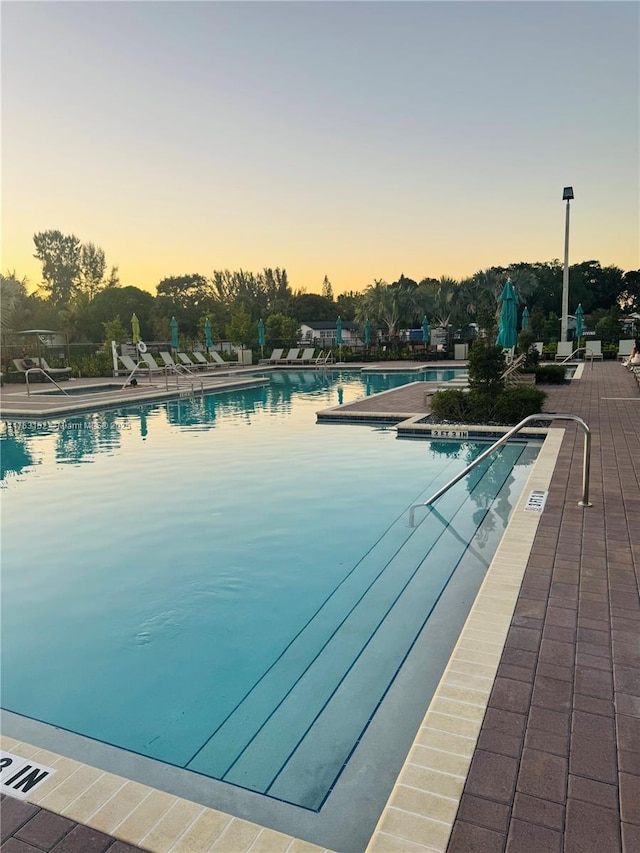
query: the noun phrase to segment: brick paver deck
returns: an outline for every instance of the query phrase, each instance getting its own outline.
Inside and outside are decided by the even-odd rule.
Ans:
[[[567,431],[528,564],[508,637],[448,847],[448,853],[503,853],[637,853],[640,849],[640,445],[640,394],[634,378],[617,363],[606,362],[585,368],[582,379],[558,388],[549,387],[545,411],[580,415],[593,432],[591,467],[591,509],[576,505],[581,491],[583,439],[578,427],[562,424]]]

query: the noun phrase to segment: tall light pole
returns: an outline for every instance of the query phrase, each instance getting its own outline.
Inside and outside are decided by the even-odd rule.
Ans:
[[[570,211],[570,202],[574,197],[572,186],[563,188],[563,200],[566,200],[565,244],[564,255],[563,281],[562,300],[561,333],[561,341],[566,342],[568,339],[568,314],[569,292],[569,233]]]

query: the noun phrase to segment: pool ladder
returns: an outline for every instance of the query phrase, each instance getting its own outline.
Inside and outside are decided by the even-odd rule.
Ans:
[[[30,367],[25,372],[25,381],[27,388],[27,396],[30,397],[30,392],[29,377],[30,373],[34,372],[38,372],[42,374],[48,378],[63,394],[68,396],[68,392],[63,389],[53,378],[53,377],[42,368],[40,367]]]
[[[441,488],[425,502],[410,506],[409,526],[414,527],[414,516],[417,508],[430,506],[450,488],[462,479],[472,470],[491,455],[530,422],[544,420],[570,420],[575,422],[580,426],[584,433],[583,472],[582,499],[578,502],[578,506],[589,507],[593,506],[589,499],[590,458],[591,444],[591,433],[590,429],[584,420],[577,416],[569,414],[554,414],[538,413],[526,417],[513,427],[464,469]]]

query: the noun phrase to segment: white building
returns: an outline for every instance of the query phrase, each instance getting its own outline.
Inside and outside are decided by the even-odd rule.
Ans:
[[[336,320],[329,321],[306,321],[301,323],[300,330],[300,344],[312,344],[324,348],[329,348],[337,346],[336,339]],[[342,320],[342,344],[346,346],[363,345],[363,341],[358,337],[358,326],[355,322]]]

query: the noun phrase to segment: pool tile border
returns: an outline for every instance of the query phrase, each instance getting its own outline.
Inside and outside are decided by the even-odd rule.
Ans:
[[[493,559],[403,767],[367,848],[367,853],[391,853],[395,851],[445,853],[495,679],[541,514],[523,511],[530,490],[548,490],[564,435],[565,429],[554,429],[549,431]]]
[[[523,575],[541,514],[522,511],[530,490],[547,490],[565,432],[558,428],[549,431],[520,497],[402,769],[367,847],[367,853],[391,853],[395,851],[445,853],[499,664]],[[1,748],[46,764],[58,771],[28,798],[29,802],[153,853],[224,853],[278,853],[332,853],[327,849],[65,757],[4,735],[0,737]]]

